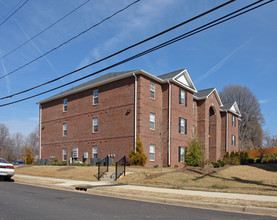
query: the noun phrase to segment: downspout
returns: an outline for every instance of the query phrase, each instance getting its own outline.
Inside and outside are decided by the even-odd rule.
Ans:
[[[42,134],[41,130],[42,132],[42,126],[41,122],[42,116],[42,107],[40,103],[39,108],[39,159],[41,159],[41,132]]]
[[[170,138],[171,130],[171,85],[169,81],[168,80],[169,88],[169,94],[168,103],[169,101],[168,106],[168,166],[170,166],[171,162],[171,149],[170,140],[171,136]]]
[[[135,92],[134,96],[135,94],[134,98],[135,100],[134,107],[134,143],[135,153],[136,151],[136,147],[137,131],[137,77],[134,72],[133,75],[135,78]]]
[[[228,152],[228,113],[226,110],[226,152]]]

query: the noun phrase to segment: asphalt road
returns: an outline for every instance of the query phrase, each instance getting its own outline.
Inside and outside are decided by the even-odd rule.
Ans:
[[[36,219],[65,219],[69,220],[104,219],[134,219],[190,219],[194,220],[201,219],[218,219],[222,220],[233,219],[249,219],[253,220],[258,219],[277,219],[272,217],[255,215],[243,214],[210,210],[174,206],[137,201],[97,196],[84,193],[64,191],[26,185],[10,182],[0,181],[0,219],[6,220],[15,219],[25,220]]]

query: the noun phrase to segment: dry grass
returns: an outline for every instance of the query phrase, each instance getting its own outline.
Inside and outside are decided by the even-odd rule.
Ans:
[[[124,178],[119,179],[117,183],[146,186],[180,189],[185,189],[222,192],[244,193],[251,194],[270,195],[277,196],[277,164],[259,164],[261,165],[249,166],[233,166],[222,169],[209,169],[201,170],[193,168],[181,168],[177,169],[173,168],[163,168],[162,174],[160,168],[127,167],[127,172],[133,172]],[[68,167],[50,166],[19,166],[15,168],[16,174],[50,177],[79,180],[96,181],[97,167],[89,166],[91,167],[72,166]],[[111,172],[115,167],[110,167]]]

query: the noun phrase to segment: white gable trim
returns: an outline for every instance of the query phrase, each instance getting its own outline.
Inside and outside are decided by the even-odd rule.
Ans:
[[[177,75],[173,78],[173,81],[178,84],[181,85],[189,90],[193,92],[197,92],[197,90],[187,70],[185,69],[182,71]]]

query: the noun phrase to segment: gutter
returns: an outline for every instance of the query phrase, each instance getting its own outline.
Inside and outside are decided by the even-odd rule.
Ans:
[[[169,96],[168,103],[169,101],[168,106],[168,166],[170,166],[171,162],[171,145],[170,140],[171,136],[170,138],[171,130],[171,85],[169,81],[168,80],[169,88]]]
[[[228,113],[226,110],[226,152],[228,152]]]
[[[39,105],[39,159],[41,159],[41,141],[42,127],[41,120],[42,122],[42,105]]]
[[[134,97],[135,100],[134,105],[134,143],[135,153],[136,151],[136,147],[137,131],[137,77],[135,73],[133,73],[133,75],[135,79],[135,89],[134,94],[135,92]]]

